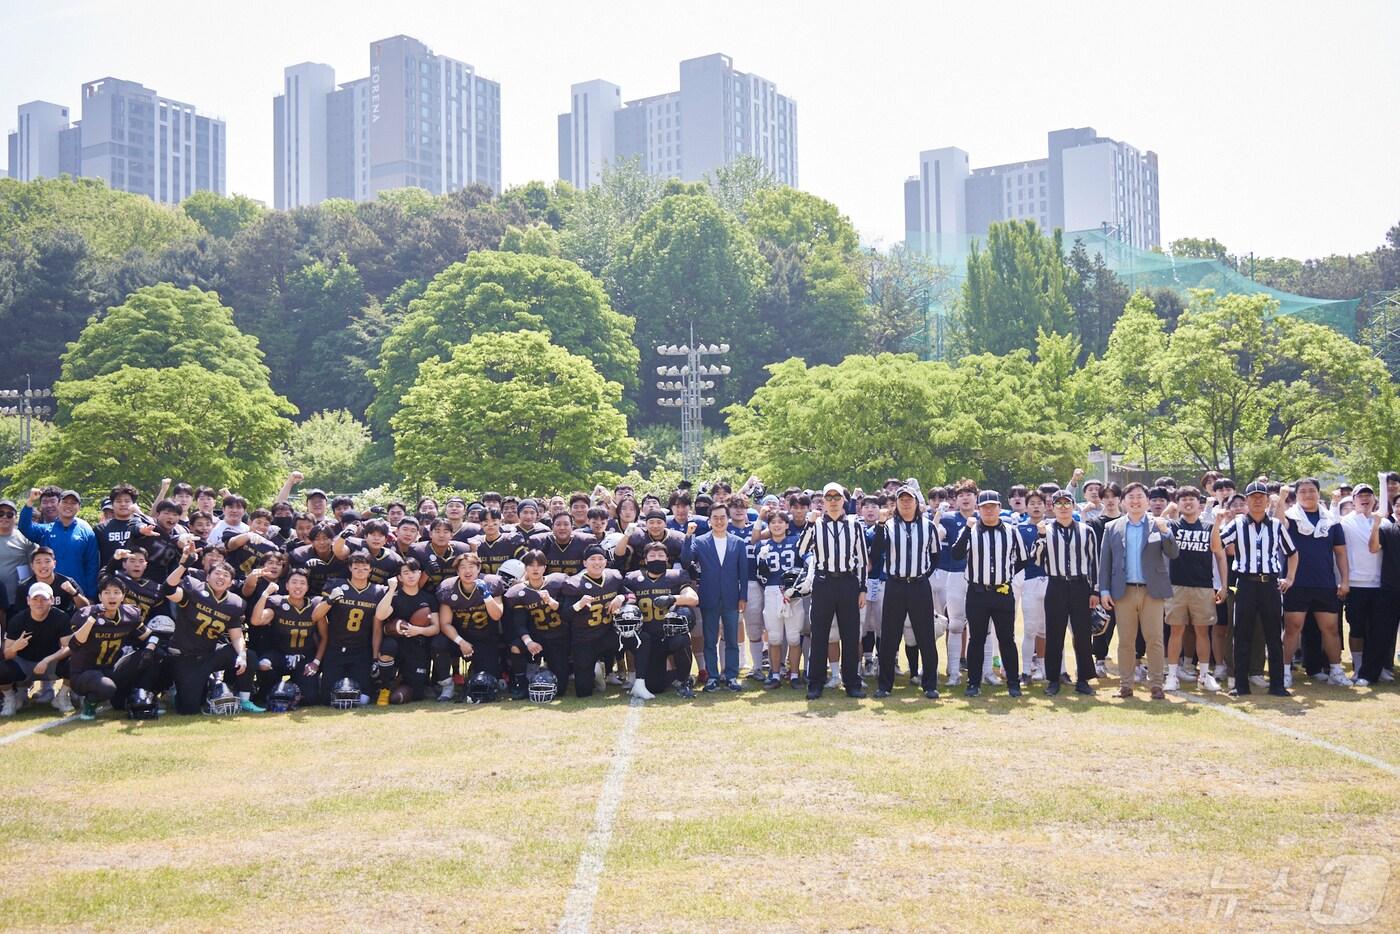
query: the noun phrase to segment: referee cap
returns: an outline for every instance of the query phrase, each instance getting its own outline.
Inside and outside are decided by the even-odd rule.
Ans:
[[[1001,505],[1001,501],[1000,494],[994,490],[983,490],[978,494],[977,505],[979,506],[987,504]]]
[[[1270,492],[1266,483],[1257,480],[1248,484],[1244,491],[1246,497],[1256,494],[1269,495]]]

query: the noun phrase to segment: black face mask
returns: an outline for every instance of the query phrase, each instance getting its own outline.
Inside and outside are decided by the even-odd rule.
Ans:
[[[292,533],[295,522],[295,518],[291,516],[281,516],[272,519],[272,523],[283,532],[285,536],[289,537]]]
[[[650,560],[645,563],[646,571],[651,574],[660,574],[664,573],[668,566],[666,560]]]

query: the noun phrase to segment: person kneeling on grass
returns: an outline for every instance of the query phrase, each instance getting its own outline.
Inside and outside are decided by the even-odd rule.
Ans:
[[[148,687],[155,673],[153,656],[147,650],[125,651],[127,644],[141,642],[147,634],[140,607],[124,602],[125,590],[117,578],[108,576],[99,581],[98,603],[81,608],[73,618],[70,636],[65,647],[36,666],[36,673],[41,673],[63,657],[67,658],[72,694],[82,697],[81,720],[95,719],[98,706],[105,701],[123,706],[129,691],[138,686]]]
[[[46,696],[57,708],[59,699],[53,688],[53,680],[57,672],[47,666],[40,668],[39,664],[60,651],[62,639],[69,634],[69,616],[55,607],[53,590],[48,584],[40,582],[29,587],[25,610],[11,616],[6,624],[3,645],[3,656],[0,660],[0,692],[4,693],[0,715],[9,716],[17,712],[26,698],[30,683],[36,679],[44,685],[40,699]]]
[[[245,611],[242,598],[231,591],[235,572],[227,562],[219,561],[207,570],[205,582],[185,578],[188,565],[197,558],[192,541],[186,545],[181,560],[166,579],[165,593],[176,606],[175,628],[170,641],[171,654],[164,659],[165,674],[176,690],[175,710],[186,715],[199,713],[204,702],[210,674],[232,667],[239,675],[247,670],[247,657],[243,634]],[[240,697],[240,708],[250,712],[262,712],[246,694]]]

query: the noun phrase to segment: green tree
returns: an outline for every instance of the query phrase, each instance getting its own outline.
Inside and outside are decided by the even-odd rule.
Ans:
[[[725,165],[720,166],[712,173],[707,173],[704,180],[711,194],[720,206],[743,222],[747,222],[750,203],[755,196],[763,192],[776,189],[779,184],[757,156],[743,155]]]
[[[308,485],[336,492],[354,492],[369,486],[362,472],[363,461],[369,451],[371,439],[369,430],[347,410],[317,411],[290,431],[284,450],[283,464],[287,470],[301,470]]]
[[[452,348],[483,332],[542,332],[593,362],[604,377],[628,388],[636,388],[638,355],[632,343],[631,320],[613,310],[599,282],[572,262],[561,259],[524,254],[481,251],[446,269],[432,280],[424,294],[410,304],[408,312],[383,342],[378,368],[368,373],[378,392],[368,411],[372,425],[387,426],[403,396],[416,380],[420,364],[433,357],[447,358]]]
[[[102,179],[60,177],[23,182],[12,179],[0,179],[0,243],[26,241],[64,229],[80,233],[94,256],[109,260],[119,259],[132,249],[157,251],[182,239],[197,237],[201,232],[198,224],[177,208],[157,204],[147,197],[109,189]]]
[[[561,245],[565,256],[596,276],[604,277],[606,271],[616,263],[620,252],[627,247],[630,229],[662,196],[663,183],[642,170],[638,159],[632,158],[604,167],[600,180],[575,196],[565,215]]]
[[[1169,244],[1168,251],[1172,256],[1180,258],[1217,260],[1235,268],[1237,264],[1236,259],[1221,242],[1214,238],[1202,238],[1187,237],[1174,240]]]
[[[126,367],[147,368],[170,368],[194,363],[209,371],[233,377],[249,390],[267,389],[270,375],[256,339],[239,331],[233,321],[232,310],[222,304],[218,295],[195,288],[181,289],[163,284],[141,289],[127,297],[126,301],[89,324],[62,357],[62,380],[70,384],[91,379]],[[71,385],[67,397],[74,398]]]
[[[118,482],[132,482],[138,489],[155,490],[163,476],[237,490],[255,503],[273,495],[280,480],[280,450],[292,424],[280,414],[282,403],[267,387],[251,390],[232,375],[212,371],[197,364],[187,363],[163,369],[122,368],[85,381],[60,381],[54,389],[61,406],[71,411],[69,422],[32,451],[14,471],[24,484],[60,483],[96,497]]]
[[[8,387],[22,386],[25,372],[31,375],[36,386],[50,386],[59,377],[59,357],[109,295],[106,272],[101,261],[93,255],[84,236],[70,229],[35,232],[31,240],[0,241],[0,328],[11,363],[11,372],[0,380]]]
[[[1066,258],[1067,275],[1065,284],[1066,296],[1074,315],[1082,356],[1086,358],[1091,355],[1100,356],[1105,352],[1109,336],[1116,321],[1123,311],[1130,296],[1127,288],[1107,265],[1101,252],[1097,252],[1090,256],[1082,240],[1076,239],[1073,247]]]
[[[1167,339],[1162,321],[1155,312],[1152,301],[1141,291],[1130,299],[1112,331],[1103,359],[1090,363],[1079,375],[1079,386],[1084,402],[1085,421],[1092,441],[1107,449],[1128,452],[1145,470],[1162,461],[1165,453],[1169,465],[1175,452],[1168,454],[1161,429],[1166,396],[1163,384],[1162,361],[1166,353]]]
[[[500,245],[500,251],[505,252],[526,253],[539,256],[560,257],[563,253],[559,234],[555,229],[542,222],[536,222],[524,227],[512,225],[508,227]]]
[[[994,222],[989,228],[985,250],[973,244],[967,260],[967,272],[957,316],[957,336],[962,352],[1004,354],[1019,348],[1033,348],[1039,332],[1067,334],[1074,332],[1073,315],[1065,290],[1066,273],[1059,230],[1052,236],[1042,235],[1034,221]]]
[[[280,320],[280,328],[269,343],[275,390],[287,396],[300,411],[314,411],[342,407],[362,416],[374,393],[366,374],[378,345],[369,332],[380,330],[357,270],[344,260],[332,263],[314,262],[289,275],[284,299],[285,313]]]
[[[604,378],[589,359],[550,343],[548,336],[536,330],[517,333],[480,333],[455,350],[447,362],[434,358],[424,363],[393,421],[396,466],[411,483],[448,485],[477,490],[490,488],[520,494],[572,489],[596,483],[600,476],[625,466],[631,450],[624,417],[617,407],[622,393],[620,385]]]
[[[226,240],[234,237],[238,232],[261,216],[264,210],[261,204],[243,195],[226,197],[206,189],[194,193],[180,203],[180,208],[209,235]]]
[[[1276,314],[1277,302],[1264,295],[1229,295],[1218,298],[1210,291],[1200,291],[1173,334],[1160,367],[1160,379],[1166,391],[1168,417],[1161,420],[1162,431],[1188,453],[1192,463],[1204,469],[1222,469],[1234,476],[1295,475],[1319,471],[1346,452],[1344,444],[1357,424],[1370,417],[1379,388],[1390,384],[1384,365],[1360,345],[1329,328]]]
[[[649,373],[663,361],[655,352],[656,345],[686,343],[692,324],[697,342],[731,344],[729,362],[735,375],[718,388],[716,395],[729,400],[743,398],[761,378],[761,367],[767,363],[774,336],[753,314],[755,299],[763,285],[766,266],[751,235],[706,194],[678,194],[667,197],[642,216],[633,229],[629,243],[608,275],[617,284],[619,307],[636,319],[636,343],[641,347],[643,370]],[[653,421],[659,416],[659,409],[651,403],[646,410]]]

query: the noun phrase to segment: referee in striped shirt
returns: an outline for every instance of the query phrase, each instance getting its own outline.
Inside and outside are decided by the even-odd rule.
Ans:
[[[999,493],[991,489],[978,493],[978,516],[969,519],[950,550],[954,559],[967,558],[967,618],[971,633],[967,656],[969,680],[965,693],[971,698],[979,695],[989,625],[994,627],[1003,658],[1004,671],[1015,672],[1020,671],[1014,630],[1016,607],[1011,582],[1018,566],[1028,562],[1029,556],[1024,540],[1014,527],[1001,520],[1001,502]],[[1020,685],[1014,675],[1008,679],[1008,694],[1013,697],[1021,697]]]
[[[1076,693],[1093,694],[1089,681],[1095,674],[1090,627],[1090,612],[1099,605],[1094,583],[1098,577],[1096,565],[1099,548],[1096,534],[1089,524],[1074,519],[1075,497],[1070,490],[1060,490],[1052,496],[1054,520],[1042,522],[1032,558],[1046,569],[1048,579],[1045,600],[1046,633],[1045,646],[1046,696],[1059,694],[1066,628],[1070,628],[1076,663]]]
[[[1263,482],[1253,481],[1245,489],[1247,514],[1231,518],[1226,510],[1218,510],[1212,532],[1212,550],[1223,555],[1227,547],[1234,545],[1235,555],[1232,567],[1237,576],[1233,626],[1235,669],[1234,687],[1229,692],[1232,698],[1251,694],[1248,678],[1253,627],[1257,618],[1262,627],[1267,654],[1270,685],[1267,693],[1276,696],[1291,696],[1284,683],[1284,667],[1290,660],[1283,659],[1282,638],[1283,619],[1282,596],[1292,585],[1299,561],[1297,550],[1285,525],[1269,514],[1269,489]],[[1287,575],[1283,575],[1283,556],[1287,558]]]
[[[930,576],[935,568],[939,549],[939,525],[921,513],[918,497],[910,486],[901,486],[896,495],[896,511],[894,516],[875,526],[872,567],[877,570],[883,567],[886,573],[880,633],[877,698],[889,697],[894,685],[897,652],[907,615],[922,661],[922,686],[925,696],[932,701],[940,697],[936,688],[938,658],[934,625],[934,604]]]
[[[810,611],[811,633],[807,699],[814,700],[821,697],[828,673],[826,649],[834,616],[839,631],[842,678],[848,697],[863,698],[867,695],[858,672],[861,655],[859,613],[865,602],[865,579],[869,564],[865,534],[858,518],[845,512],[845,490],[840,484],[831,482],[823,490],[824,515],[809,524],[799,539],[797,550],[800,557],[813,553],[813,579]]]

